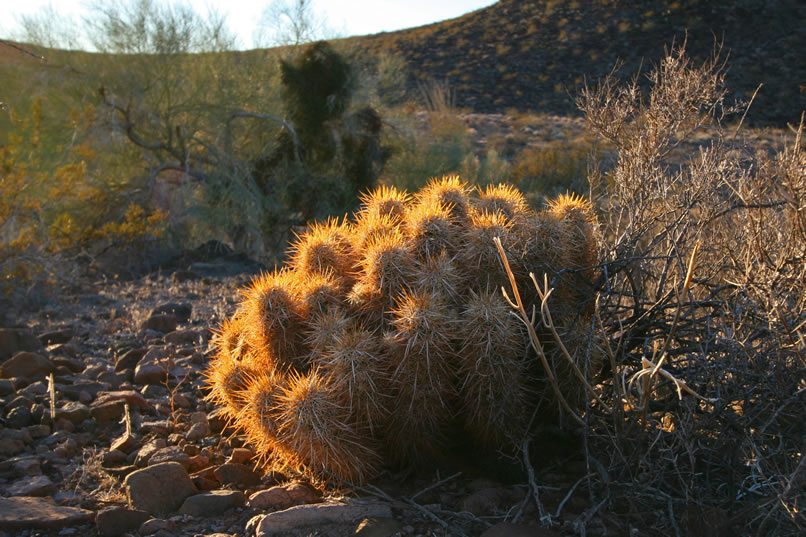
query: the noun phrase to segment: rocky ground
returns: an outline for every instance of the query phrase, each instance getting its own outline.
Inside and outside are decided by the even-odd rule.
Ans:
[[[382,536],[471,535],[560,535],[562,519],[575,520],[586,507],[572,496],[553,531],[540,528],[525,476],[516,460],[507,466],[511,477],[504,479],[506,465],[484,469],[477,464],[420,469],[404,475],[388,473],[363,489],[320,490],[284,475],[263,475],[241,436],[227,428],[217,409],[204,400],[205,367],[214,350],[211,341],[216,325],[235,309],[239,288],[263,267],[227,253],[129,281],[108,280],[77,282],[59,293],[41,297],[17,311],[5,312],[6,322],[0,330],[0,537],[153,535],[157,536],[346,535]],[[553,479],[541,467],[539,476],[554,481],[542,494],[555,510],[571,488],[581,469],[571,470],[555,473]],[[521,520],[521,526],[501,522],[507,517]]]

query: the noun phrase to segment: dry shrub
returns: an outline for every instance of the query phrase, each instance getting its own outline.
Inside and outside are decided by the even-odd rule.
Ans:
[[[598,381],[610,413],[593,406],[585,418],[591,501],[613,514],[613,521],[624,530],[654,528],[657,535],[791,535],[804,533],[804,446],[806,401],[804,328],[806,323],[806,158],[801,146],[802,124],[793,143],[775,154],[756,152],[742,140],[740,125],[729,128],[722,121],[731,110],[725,105],[724,68],[719,49],[702,65],[693,65],[683,46],[672,49],[649,75],[649,91],[642,91],[636,79],[622,85],[614,73],[595,87],[586,87],[577,101],[590,127],[619,150],[614,168],[591,177],[606,227],[597,317],[611,366]],[[681,159],[680,144],[696,133],[709,132],[711,142]]]

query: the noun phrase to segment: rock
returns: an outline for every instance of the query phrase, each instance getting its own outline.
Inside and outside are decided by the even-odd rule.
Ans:
[[[181,464],[174,462],[165,462],[133,472],[127,476],[124,482],[125,483],[130,508],[143,510],[155,515],[162,515],[170,513],[180,507],[186,498],[197,492],[185,469]]]
[[[52,431],[49,425],[45,424],[35,424],[27,427],[26,431],[32,439],[37,439],[46,437],[50,435]]]
[[[171,314],[154,314],[144,321],[142,328],[144,330],[151,330],[165,334],[174,331],[176,328],[178,323],[176,315]]]
[[[151,311],[150,316],[165,314],[173,314],[179,323],[185,323],[189,321],[191,316],[192,310],[191,304],[185,303],[177,303],[172,302],[159,305]]]
[[[214,474],[221,484],[226,485],[237,485],[247,487],[258,485],[260,482],[260,476],[249,467],[243,464],[235,463],[226,463],[221,465],[214,470]]]
[[[402,530],[403,525],[395,519],[389,518],[366,518],[359,523],[355,531],[354,535],[364,537],[392,537],[396,534],[399,534]]]
[[[110,450],[119,450],[125,453],[129,453],[135,449],[139,443],[139,440],[136,435],[132,433],[125,432],[111,442]]]
[[[509,508],[520,500],[522,495],[512,489],[501,487],[491,487],[478,490],[463,499],[462,504],[462,510],[466,511],[478,516],[488,515],[499,512],[506,512]]]
[[[151,420],[142,422],[142,423],[139,429],[145,433],[150,433],[162,437],[167,437],[173,428],[171,421],[163,419],[164,420]]]
[[[64,344],[70,341],[73,337],[75,333],[72,327],[66,327],[53,330],[41,334],[38,338],[42,345],[47,346],[58,344]]]
[[[158,532],[164,532],[168,534],[175,534],[176,530],[176,524],[172,521],[158,518],[154,518],[144,522],[139,528],[138,533],[145,536],[152,535]]]
[[[138,347],[129,350],[121,356],[116,359],[114,371],[119,372],[134,368],[141,359],[145,356],[147,349],[142,347]]]
[[[321,493],[309,486],[304,484],[295,482],[282,485],[275,486],[268,489],[256,492],[249,496],[247,506],[257,509],[267,509],[272,507],[284,509],[295,505],[317,503],[321,501]]]
[[[31,424],[32,420],[32,415],[29,407],[23,405],[11,409],[6,416],[6,424],[9,428],[20,429]]]
[[[227,461],[228,462],[240,463],[242,464],[247,462],[251,460],[253,456],[252,450],[248,448],[241,448],[243,447],[233,449]]]
[[[186,471],[190,466],[189,457],[179,446],[168,446],[157,450],[149,459],[149,466],[169,462],[175,462],[181,464]]]
[[[515,524],[507,522],[501,522],[489,528],[481,534],[481,537],[560,537],[562,534],[541,527],[522,524]]]
[[[60,506],[47,499],[27,497],[14,497],[10,498],[0,498],[0,531],[35,528],[52,529],[58,529],[86,522],[92,520],[94,513],[88,510],[72,507]]]
[[[88,407],[80,402],[68,401],[61,407],[56,410],[56,420],[63,419],[71,422],[72,424],[77,425],[90,417],[90,411]]]
[[[353,523],[365,518],[388,519],[392,518],[391,506],[373,501],[351,500],[297,506],[264,515],[257,525],[255,533],[256,537],[263,537],[282,532],[308,527],[316,527],[320,528],[335,524]]]
[[[79,360],[75,358],[63,356],[54,355],[50,360],[56,368],[63,368],[71,373],[77,373],[81,372],[84,368],[84,364]]]
[[[140,448],[134,460],[135,465],[139,467],[143,467],[147,466],[149,461],[154,454],[161,449],[167,446],[167,444],[164,439],[157,439],[147,443]]]
[[[23,476],[33,476],[42,474],[40,457],[28,455],[22,455],[24,456],[10,458],[0,462],[0,472],[8,472],[12,475]]]
[[[96,516],[96,527],[100,536],[105,537],[115,537],[140,528],[142,524],[151,518],[150,514],[144,511],[119,507],[111,507],[98,512]]]
[[[37,475],[18,480],[12,483],[7,490],[9,496],[16,496],[37,497],[48,496],[56,491],[56,486],[47,476],[41,475]]]
[[[105,453],[102,458],[102,467],[109,467],[121,465],[127,461],[127,454],[121,450],[113,449],[115,450],[110,450]]]
[[[17,353],[12,357],[4,362],[0,367],[0,378],[29,377],[42,377],[47,375],[53,371],[54,367],[45,356],[32,352],[26,351],[22,351]]]
[[[162,361],[167,357],[167,353],[162,349],[156,347],[149,350],[137,364],[134,373],[134,383],[139,385],[152,384],[161,384],[165,382],[167,378],[168,370]]]
[[[42,349],[42,344],[36,337],[31,330],[22,328],[0,328],[0,362],[3,362],[19,352],[24,351],[34,352]]]
[[[199,343],[203,337],[202,332],[196,329],[187,329],[185,330],[179,330],[166,334],[164,338],[165,342],[174,345],[193,345]]]
[[[99,423],[105,423],[111,421],[119,421],[124,412],[126,403],[124,400],[108,401],[102,402],[99,404],[97,400],[90,405],[89,410],[90,416]]]
[[[13,382],[8,379],[0,379],[0,398],[11,394],[15,392],[15,388]]]
[[[206,437],[211,433],[209,424],[205,421],[204,423],[194,423],[186,433],[185,438],[189,441],[197,441]]]
[[[17,438],[0,438],[0,456],[5,457],[9,457],[17,455],[25,450],[25,445],[23,441]]]
[[[179,510],[180,513],[196,517],[216,516],[231,508],[243,505],[244,501],[244,496],[242,492],[229,490],[215,490],[188,497],[184,502]]]

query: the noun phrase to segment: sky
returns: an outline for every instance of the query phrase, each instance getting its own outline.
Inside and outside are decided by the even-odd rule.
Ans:
[[[457,17],[474,10],[494,4],[496,0],[313,0],[313,7],[317,17],[323,20],[332,34],[339,37],[370,34],[419,26]],[[238,36],[240,48],[250,48],[253,32],[264,8],[272,0],[184,0],[200,13],[207,13],[209,7],[226,16],[230,30]],[[87,13],[86,0],[27,0],[23,2],[15,2],[13,7],[4,8],[5,13],[0,24],[0,37],[14,38],[18,28],[15,21],[23,14],[34,14],[49,4],[60,14],[65,14],[77,20]]]

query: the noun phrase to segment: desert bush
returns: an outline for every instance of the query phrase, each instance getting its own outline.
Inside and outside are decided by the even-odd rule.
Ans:
[[[582,194],[588,194],[588,163],[596,157],[593,146],[588,140],[561,139],[547,143],[539,147],[526,147],[515,156],[511,169],[512,181],[536,203],[541,197],[552,197],[564,192],[571,192]]]
[[[70,277],[70,266],[62,261],[79,253],[91,256],[110,248],[142,249],[146,243],[161,236],[164,232],[163,213],[150,207],[149,200],[135,194],[139,187],[138,180],[116,181],[102,173],[96,153],[87,142],[87,132],[97,120],[92,106],[75,111],[69,119],[44,121],[43,101],[35,98],[28,117],[21,117],[12,111],[12,132],[8,133],[8,141],[0,149],[0,259],[5,287],[9,290],[19,283],[39,279],[65,279]],[[50,131],[44,137],[42,133],[46,124]]]
[[[726,127],[725,116],[738,109],[725,105],[724,64],[718,53],[700,65],[692,64],[683,46],[674,48],[649,74],[650,88],[645,94],[634,79],[624,84],[614,74],[582,92],[578,103],[592,129],[618,150],[613,169],[591,175],[593,190],[601,193],[598,203],[605,222],[598,313],[612,370],[598,380],[613,413],[599,413],[594,404],[589,412],[585,438],[588,460],[596,469],[590,481],[592,498],[619,515],[624,529],[654,527],[658,534],[699,535],[740,531],[762,535],[791,535],[803,532],[803,456],[804,368],[802,332],[806,290],[803,221],[806,158],[800,145],[802,126],[794,143],[774,154],[756,152],[742,142],[739,126]],[[693,154],[680,154],[680,144],[694,133],[709,132],[711,141]]]

